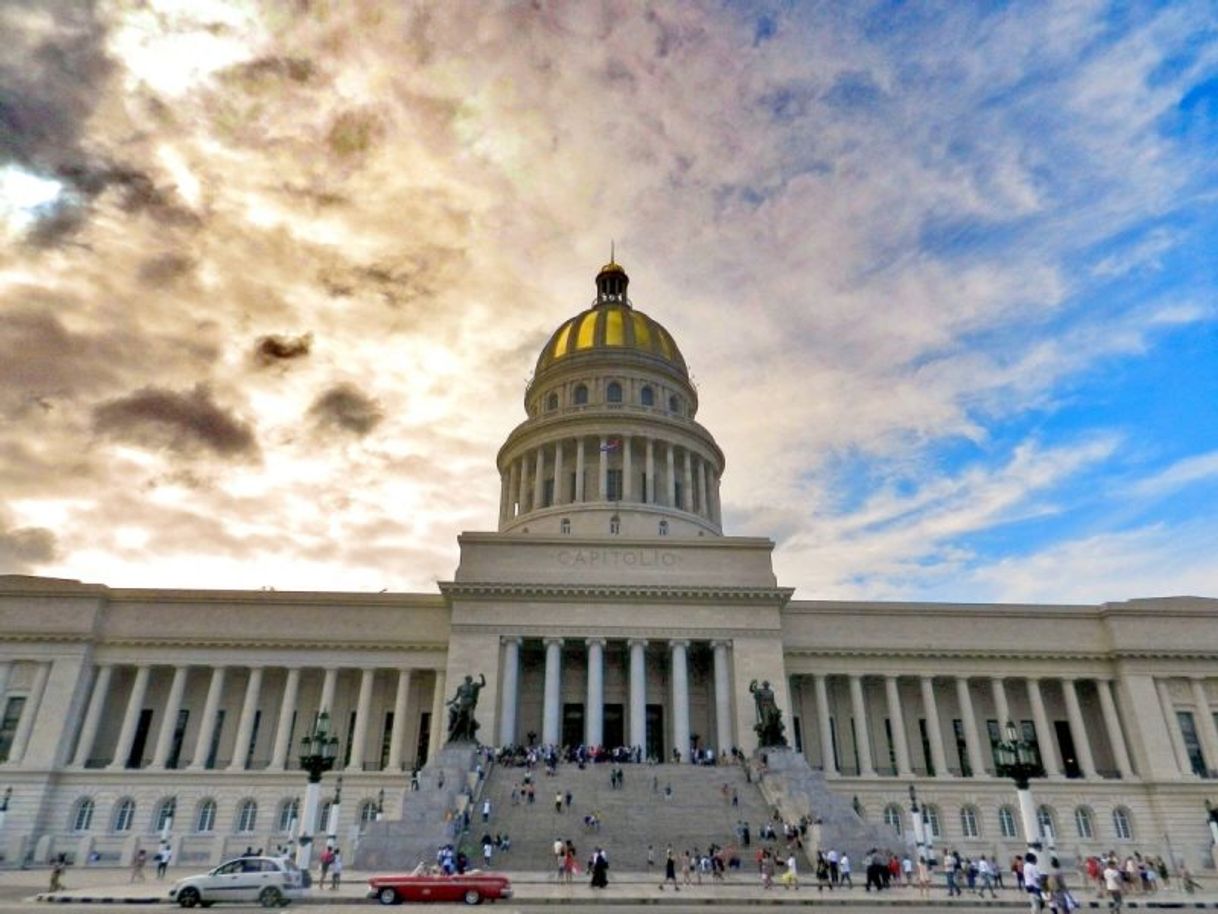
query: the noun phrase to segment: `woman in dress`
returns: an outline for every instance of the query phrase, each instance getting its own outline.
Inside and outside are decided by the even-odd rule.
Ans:
[[[595,888],[605,888],[607,885],[607,878],[608,862],[604,852],[600,847],[597,847],[594,852],[592,864],[591,886]]]

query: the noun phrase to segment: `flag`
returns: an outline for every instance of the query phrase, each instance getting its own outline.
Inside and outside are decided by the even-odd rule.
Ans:
[[[609,438],[605,444],[601,445],[600,450],[603,452],[613,452],[621,449],[622,441],[620,438]]]

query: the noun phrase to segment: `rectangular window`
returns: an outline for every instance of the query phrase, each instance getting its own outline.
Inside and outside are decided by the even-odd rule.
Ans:
[[[801,724],[799,716],[793,715],[792,718],[793,731],[796,751],[802,753],[803,749],[802,742]]]
[[[345,747],[343,765],[344,768],[349,765],[353,746],[354,734],[356,723],[357,711],[352,710],[349,715],[348,728],[345,743]]]
[[[554,505],[554,482],[553,478],[544,479],[543,488],[543,506],[548,507]]]
[[[1024,720],[1020,722],[1021,738],[1030,745],[1033,758],[1035,764],[1043,766],[1043,762],[1036,729],[1033,721],[1029,720]]]
[[[854,770],[856,774],[861,774],[861,763],[859,747],[859,736],[856,727],[855,719],[851,716],[850,721],[851,739],[853,748],[854,764]]]
[[[684,497],[682,482],[679,479],[674,482],[674,491],[675,495],[673,508],[674,507],[682,510]]]
[[[889,765],[890,770],[895,774],[897,769],[894,738],[891,719],[885,717],[884,722],[884,727],[888,749]]]
[[[260,709],[255,711],[247,749],[243,766],[247,769],[251,768],[258,737],[260,726],[262,713]]]
[[[640,483],[641,487],[640,492],[641,496],[638,500],[645,503],[649,501],[647,494],[648,493],[647,482],[648,478],[646,472],[640,473],[641,479]]]
[[[205,765],[206,769],[215,769],[217,762],[217,757],[220,745],[226,713],[225,709],[220,709],[216,713],[215,725]]]
[[[829,717],[829,725],[831,741],[833,767],[840,772],[841,768],[835,717]]]
[[[393,728],[395,717],[395,711],[387,711],[385,714],[381,745],[380,762],[380,768],[382,771],[387,769],[391,747]]]
[[[919,731],[925,765],[927,776],[935,777],[935,771],[927,722],[926,718],[919,718]]]
[[[1200,742],[1193,713],[1189,711],[1177,711],[1177,719],[1190,765],[1193,774],[1203,777],[1207,776],[1207,766]]]
[[[1003,738],[998,721],[994,719],[986,720],[987,733],[991,750],[992,760],[996,770],[999,763],[997,755],[996,746]]]
[[[4,709],[4,713],[0,721],[0,762],[8,761],[12,744],[21,715],[26,702],[26,696],[16,696],[8,699]]]
[[[141,767],[152,720],[153,710],[145,708],[140,711],[134,736],[129,755],[126,761],[125,767],[131,769],[137,769]]]
[[[293,755],[291,750],[294,744],[293,742],[298,716],[298,712],[293,709],[288,735],[287,744],[289,751],[285,763],[285,768],[291,768]]]
[[[572,471],[569,475],[568,503],[574,503],[576,500],[576,493],[577,489],[576,482],[576,473]]]
[[[609,469],[607,472],[607,499],[610,501],[618,501],[622,499],[623,487],[622,470],[618,469]]]
[[[958,760],[961,776],[966,777],[972,776],[972,772],[967,753],[967,743],[962,719],[953,719],[953,730],[956,746]]]
[[[430,712],[422,712],[420,715],[420,721],[417,744],[416,745],[416,756],[415,767],[420,768],[425,765],[428,759],[428,748],[430,736],[431,718]]]
[[[178,713],[173,734],[170,753],[166,763],[168,769],[176,769],[179,765],[189,717],[189,709],[180,709]]]

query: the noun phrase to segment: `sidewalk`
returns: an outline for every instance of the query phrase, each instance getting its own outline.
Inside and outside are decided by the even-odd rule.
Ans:
[[[660,874],[638,873],[611,874],[609,888],[593,891],[583,877],[570,885],[557,885],[549,873],[513,873],[514,903],[563,905],[573,901],[612,904],[659,904],[680,902],[702,904],[755,902],[763,905],[816,904],[844,906],[885,904],[894,907],[984,907],[1028,911],[1027,896],[1012,889],[999,893],[998,899],[981,901],[974,895],[948,900],[943,886],[936,886],[928,899],[921,899],[916,889],[896,888],[880,893],[866,893],[862,887],[819,892],[813,880],[797,890],[763,889],[755,879],[738,874],[721,883],[685,886],[678,894],[670,888],[659,890]],[[165,880],[130,884],[130,870],[114,868],[68,868],[64,878],[67,889],[53,895],[46,893],[49,869],[0,870],[0,903],[33,900],[64,903],[168,904],[167,891],[174,881],[196,871],[175,866]],[[1161,909],[1218,910],[1218,892],[1208,889],[1191,896],[1170,889],[1150,896],[1126,896],[1126,909]],[[368,872],[347,871],[338,890],[312,887],[300,903],[372,904],[366,897]],[[1075,893],[1084,909],[1106,910],[1108,904],[1088,893]]]

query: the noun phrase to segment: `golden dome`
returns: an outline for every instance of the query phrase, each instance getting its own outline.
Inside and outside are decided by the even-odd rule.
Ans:
[[[534,377],[568,358],[582,353],[596,351],[604,352],[627,351],[641,353],[667,363],[683,377],[689,377],[686,364],[674,340],[667,330],[651,318],[624,302],[605,302],[588,309],[560,325],[543,348],[538,360]]]
[[[609,272],[624,273],[624,268],[619,264],[612,260],[600,268],[598,275]]]

